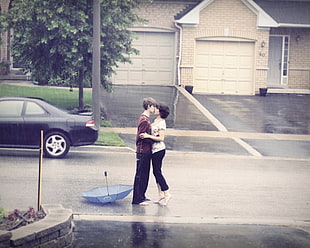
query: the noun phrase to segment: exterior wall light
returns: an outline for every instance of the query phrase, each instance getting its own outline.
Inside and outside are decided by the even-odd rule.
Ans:
[[[262,41],[261,44],[261,48],[265,47],[265,41]]]
[[[296,37],[296,42],[300,41],[301,38],[298,34]]]

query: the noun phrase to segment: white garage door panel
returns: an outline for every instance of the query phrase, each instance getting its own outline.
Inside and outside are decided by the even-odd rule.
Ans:
[[[224,67],[227,68],[236,68],[236,66],[238,62],[236,56],[233,56],[229,55],[231,56],[226,56],[223,62],[224,62]]]
[[[205,67],[210,63],[209,61],[210,57],[206,55],[201,55],[197,57],[196,60],[196,65],[197,67],[202,66],[200,67]]]
[[[127,80],[128,77],[130,81],[132,81],[140,80],[141,77],[140,72],[140,71],[130,71],[126,72],[127,77],[123,79]]]
[[[135,57],[135,58],[130,59],[132,60],[132,64],[126,63],[124,67],[124,69],[126,68],[128,70],[132,70],[139,69],[139,71],[143,63],[143,60],[140,58]]]
[[[231,81],[235,80],[236,76],[236,75],[238,72],[238,70],[234,68],[226,68],[224,74],[223,72],[222,77],[223,81],[231,80]]]
[[[213,67],[220,67],[222,68],[223,61],[223,57],[219,55],[211,55],[210,58],[210,60],[208,64],[209,65]]]
[[[225,81],[224,80],[223,85],[222,87],[226,89],[228,91],[233,91],[236,87],[236,83],[233,81]]]
[[[154,70],[156,69],[154,68],[159,69],[155,67],[158,67],[156,66],[158,62],[157,59],[149,58],[147,58],[143,60],[143,64],[142,65],[144,70]]]
[[[114,69],[117,74],[112,76],[112,82],[119,84],[130,84],[169,85],[173,84],[174,76],[174,33],[166,33],[144,32],[138,32],[138,39],[134,43],[134,47],[139,50],[140,54],[131,57],[132,64],[127,63],[125,64],[119,64],[119,68]]]
[[[208,92],[212,92],[216,94],[220,94],[222,89],[222,82],[218,81],[210,81],[207,85]],[[202,80],[201,82],[203,82]]]
[[[254,43],[239,42],[205,41],[197,41],[196,44],[195,70],[194,91],[196,93],[229,94],[252,94],[253,76]]]
[[[164,70],[169,71],[171,70],[168,69],[171,64],[171,61],[167,59],[161,59],[157,62],[159,62],[158,66],[161,70],[166,71]]]
[[[128,73],[125,71],[126,72],[122,71],[120,73],[119,71],[118,77],[122,79],[126,79],[128,77]]]
[[[221,79],[223,74],[223,70],[220,68],[211,68],[207,71],[209,71],[208,81],[217,81]],[[202,72],[200,73],[204,76],[201,76],[201,78],[205,78],[206,74]]]
[[[210,87],[210,85],[202,83],[204,82],[204,80],[200,81],[198,78],[197,81],[198,85],[200,82],[202,86],[201,89],[203,91],[208,91],[207,85],[208,86]]]
[[[239,80],[242,81],[250,81],[252,78],[252,71],[249,69],[240,69],[239,72]]]
[[[253,88],[251,87],[250,87],[245,83],[237,83],[236,87],[238,87],[240,92],[244,92],[249,91]]]
[[[160,47],[159,48],[158,53],[162,59],[162,57],[164,57],[170,60],[173,56],[174,55],[174,51],[175,50],[171,49],[171,44],[170,46],[164,45]]]

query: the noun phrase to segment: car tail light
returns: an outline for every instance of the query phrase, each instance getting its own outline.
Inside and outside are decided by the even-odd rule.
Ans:
[[[86,122],[86,127],[94,127],[95,125],[95,121],[93,120],[89,120],[91,121]]]

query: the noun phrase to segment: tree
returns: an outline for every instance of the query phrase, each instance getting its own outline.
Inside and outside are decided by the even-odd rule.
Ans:
[[[26,69],[31,71],[33,79],[42,84],[72,86],[79,86],[79,108],[84,109],[83,98],[83,85],[90,86],[91,82],[92,62],[92,0],[13,0],[9,11],[1,15],[1,30],[11,29],[14,31],[13,38],[11,45],[11,53],[15,62],[25,65]],[[116,62],[130,62],[129,55],[138,53],[138,51],[132,47],[133,35],[128,29],[133,23],[142,21],[132,10],[145,0],[101,0],[101,81],[103,85],[107,86],[106,82],[111,75]]]

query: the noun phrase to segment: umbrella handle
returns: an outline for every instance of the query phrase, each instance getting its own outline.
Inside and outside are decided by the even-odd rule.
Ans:
[[[108,184],[107,175],[108,174],[107,171],[104,171],[104,175],[106,179],[107,191],[109,196],[109,188]]]

